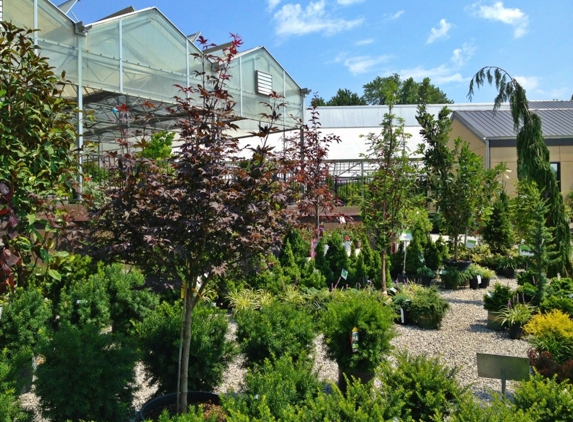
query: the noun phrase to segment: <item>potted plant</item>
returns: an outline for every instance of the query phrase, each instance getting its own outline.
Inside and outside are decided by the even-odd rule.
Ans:
[[[423,286],[429,287],[432,281],[435,277],[435,271],[434,271],[426,266],[424,266],[417,269],[417,275],[420,281]]]
[[[495,272],[486,267],[476,264],[472,264],[469,269],[471,276],[469,283],[471,289],[485,288],[489,287],[489,285],[491,278],[495,277]]]
[[[397,335],[394,322],[395,314],[391,306],[386,305],[378,293],[368,290],[349,290],[345,291],[336,291],[332,300],[328,305],[321,321],[321,330],[324,335],[326,350],[328,357],[336,361],[339,367],[339,388],[344,391],[346,387],[346,381],[345,374],[349,378],[353,376],[363,382],[367,382],[373,378],[375,369],[380,363],[383,356],[387,354],[391,348],[390,340]]]
[[[471,279],[471,274],[468,270],[462,271],[454,267],[446,267],[441,273],[441,279],[443,283],[444,289],[456,289],[469,283],[470,277]]]
[[[499,316],[501,319],[501,325],[509,327],[509,337],[512,339],[520,339],[523,334],[523,327],[532,317],[534,309],[531,305],[524,303],[518,303],[514,304],[508,303],[508,305],[500,311]]]
[[[403,324],[407,324],[412,321],[410,315],[411,295],[406,291],[409,289],[405,289],[394,296],[392,296],[392,304],[395,311],[397,315],[396,322]]]
[[[505,276],[507,278],[515,278],[515,272],[518,266],[518,263],[516,258],[510,255],[507,256],[501,257],[498,261],[497,266],[495,271],[497,274]]]
[[[487,328],[498,331],[503,328],[502,321],[500,315],[500,311],[504,309],[511,300],[514,294],[514,293],[510,287],[499,283],[495,283],[493,291],[487,293],[483,296],[484,308],[488,311]]]
[[[450,307],[449,303],[442,297],[438,293],[437,288],[433,287],[427,287],[417,286],[413,292],[411,303],[409,308],[411,317],[412,319],[419,327],[429,329],[439,329],[442,321],[446,313]]]

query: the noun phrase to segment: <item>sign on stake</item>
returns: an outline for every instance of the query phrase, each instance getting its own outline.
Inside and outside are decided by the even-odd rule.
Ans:
[[[531,372],[529,358],[525,357],[521,357],[498,355],[481,353],[477,353],[477,360],[478,376],[488,378],[501,379],[502,385],[502,394],[505,395],[506,387],[506,380],[512,380],[518,381],[530,378]]]

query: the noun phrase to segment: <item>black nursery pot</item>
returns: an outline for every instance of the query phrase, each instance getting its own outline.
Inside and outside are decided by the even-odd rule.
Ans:
[[[478,285],[478,287],[484,289],[488,287],[489,287],[490,282],[490,278],[486,278],[482,277],[481,282],[482,283]]]
[[[459,261],[451,260],[445,260],[444,263],[445,267],[455,268],[456,269],[460,271],[464,271],[468,269],[473,261],[467,260],[469,261],[463,260],[457,260]]]
[[[139,413],[139,420],[142,421],[149,419],[150,414],[158,409],[163,409],[177,403],[177,393],[173,393],[165,395],[147,401],[142,407]],[[218,394],[210,392],[190,391],[187,394],[187,399],[188,405],[203,404],[207,404],[220,405],[220,398]]]

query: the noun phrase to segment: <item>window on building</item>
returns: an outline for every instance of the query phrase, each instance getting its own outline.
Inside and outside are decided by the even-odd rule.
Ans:
[[[560,163],[558,162],[551,162],[550,165],[551,170],[552,170],[555,175],[559,190],[561,190],[561,180]]]

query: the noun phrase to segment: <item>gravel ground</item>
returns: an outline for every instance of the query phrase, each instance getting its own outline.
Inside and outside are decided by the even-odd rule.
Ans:
[[[486,329],[487,311],[483,309],[482,296],[491,288],[474,290],[467,288],[455,290],[445,290],[440,292],[450,304],[451,308],[444,319],[440,330],[424,330],[414,326],[397,325],[399,335],[391,343],[398,349],[406,349],[411,353],[439,357],[442,363],[452,367],[457,366],[460,370],[458,378],[462,384],[470,386],[477,398],[490,401],[492,391],[501,392],[501,380],[482,378],[477,376],[477,352],[513,356],[526,357],[529,344],[526,340],[510,340],[506,332],[497,332]],[[320,379],[326,381],[338,381],[338,365],[326,357],[321,337],[316,338],[316,366]],[[229,367],[224,376],[222,385],[217,388],[216,392],[238,391],[246,371],[242,367],[240,355]],[[144,383],[145,375],[140,366],[137,366],[137,379],[140,387],[134,401],[134,406],[137,410],[155,391],[154,387]],[[30,409],[38,409],[38,398],[31,392],[21,396],[23,407]],[[516,288],[516,280],[500,278],[499,282]],[[507,381],[507,392],[512,393],[515,383]],[[48,422],[37,415],[34,422]],[[229,334],[233,335],[233,328]]]

